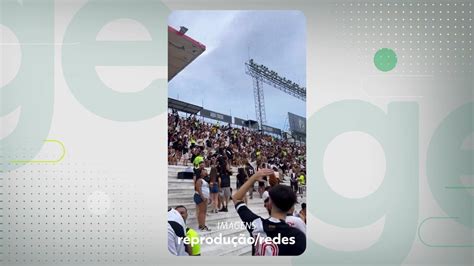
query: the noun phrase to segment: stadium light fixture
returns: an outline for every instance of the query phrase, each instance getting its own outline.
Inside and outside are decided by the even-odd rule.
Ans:
[[[260,64],[255,63],[254,59],[250,59],[249,61],[245,63],[246,67],[246,74],[250,75],[253,79],[254,87],[254,91],[255,107],[257,119],[261,126],[266,122],[265,113],[264,95],[263,93],[262,82],[267,84],[284,92],[303,101],[306,101],[306,87],[301,87],[296,83],[292,81],[280,76],[277,72],[269,69],[265,66]]]

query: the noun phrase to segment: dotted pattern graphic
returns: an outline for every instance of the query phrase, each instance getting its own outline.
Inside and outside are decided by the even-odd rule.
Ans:
[[[360,57],[360,63],[365,64],[371,63],[371,59],[378,50],[385,47],[392,49],[398,54],[399,67],[392,72],[402,74],[467,73],[472,73],[473,57],[472,46],[472,1],[462,2],[453,1],[441,2],[394,1],[379,3],[381,2],[351,2],[335,4],[334,13],[340,26],[338,33],[342,41],[354,47],[359,47]]]
[[[144,215],[143,200],[138,188],[120,183],[120,174],[101,169],[100,165],[73,162],[66,160],[61,164],[30,163],[13,170],[1,170],[1,221],[2,225],[1,236],[2,265],[25,264],[57,264],[76,263],[83,264],[108,263],[112,264],[131,263],[144,263],[145,251],[145,243],[149,242],[149,235],[145,229],[149,219]],[[43,153],[42,158],[50,157],[54,159],[54,154]],[[4,165],[12,164],[3,162]]]

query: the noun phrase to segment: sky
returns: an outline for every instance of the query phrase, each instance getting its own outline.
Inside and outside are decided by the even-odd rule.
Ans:
[[[255,63],[262,64],[275,71],[284,77],[297,83],[301,86],[306,87],[306,21],[304,15],[297,11],[173,11],[168,20],[169,25],[176,29],[182,26],[188,27],[187,35],[206,46],[206,51],[198,57],[169,82],[169,97],[198,105],[210,110],[244,119],[252,119],[256,120],[252,78],[245,73],[245,62],[253,57]],[[283,129],[288,128],[287,113],[291,112],[306,118],[306,103],[266,84],[264,88],[265,105],[267,125]]]

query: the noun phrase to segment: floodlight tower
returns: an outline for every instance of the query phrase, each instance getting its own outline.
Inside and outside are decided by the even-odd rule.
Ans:
[[[256,119],[258,120],[260,128],[266,121],[265,107],[263,87],[263,82],[286,93],[303,101],[306,101],[306,88],[300,86],[292,81],[280,76],[277,72],[269,69],[263,65],[256,64],[252,58],[249,61],[245,63],[246,67],[246,74],[250,75],[253,79],[254,93],[255,106],[256,114]]]

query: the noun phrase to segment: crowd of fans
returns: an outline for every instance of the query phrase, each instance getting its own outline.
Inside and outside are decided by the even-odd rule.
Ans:
[[[228,212],[228,204],[232,200],[242,222],[257,225],[249,229],[250,236],[255,237],[281,235],[296,238],[296,244],[252,245],[252,255],[301,255],[306,245],[305,237],[306,203],[301,204],[301,211],[296,212],[294,208],[297,201],[297,193],[302,194],[306,179],[306,147],[283,138],[264,134],[256,130],[228,125],[212,124],[200,120],[195,116],[181,117],[177,111],[168,114],[168,164],[173,165],[193,163],[194,167],[194,192],[193,199],[196,205],[196,216],[200,232],[212,230],[206,226],[206,216],[210,207],[211,213]],[[186,246],[176,240],[182,237],[199,237],[198,233],[190,228],[186,228],[187,210],[184,206],[178,206],[168,212],[168,245],[171,253],[177,255],[200,255],[200,246]],[[248,194],[251,199],[255,191],[254,184],[258,184],[257,191],[270,217],[265,219],[253,213],[246,205]],[[238,168],[237,175],[236,193],[232,195],[230,178],[232,165]],[[280,182],[284,182],[285,176],[289,176],[290,186],[280,185],[270,182],[274,176]],[[275,229],[267,231],[268,226]]]
[[[306,149],[305,145],[301,145],[283,138],[276,137],[243,127],[241,128],[228,125],[212,124],[203,122],[192,115],[186,118],[180,117],[177,112],[171,112],[168,118],[168,139],[169,143],[168,156],[168,164],[173,165],[181,164],[185,165],[189,162],[193,162],[198,157],[202,158],[206,167],[217,165],[217,161],[219,157],[224,157],[231,166],[245,166],[248,162],[266,163],[280,170],[283,174],[287,174],[290,170],[296,173],[305,172],[306,158]]]

